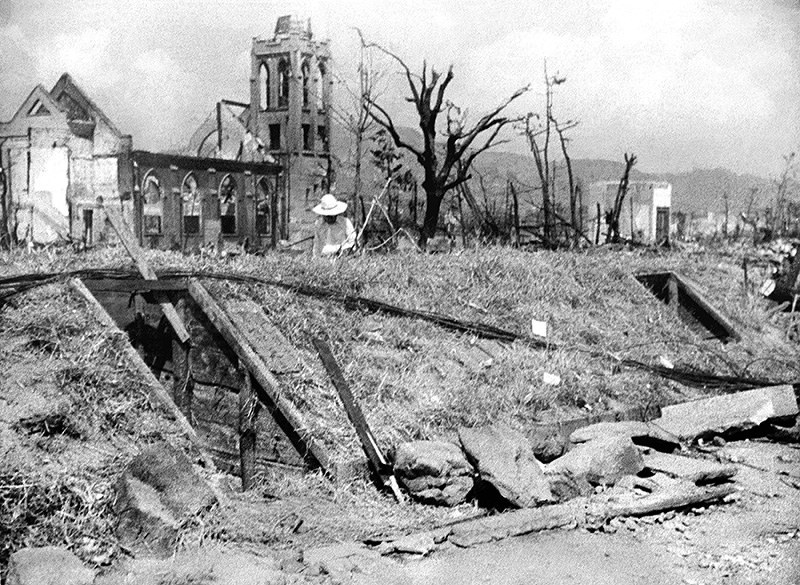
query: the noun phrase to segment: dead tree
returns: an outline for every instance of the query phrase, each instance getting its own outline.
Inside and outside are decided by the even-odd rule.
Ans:
[[[767,226],[773,235],[784,235],[788,230],[791,218],[789,216],[789,202],[790,186],[793,184],[796,173],[796,153],[792,152],[783,156],[784,162],[784,167],[780,177],[775,182],[776,190],[774,208],[771,225]]]
[[[428,239],[435,236],[442,202],[446,193],[470,179],[470,167],[477,156],[488,149],[504,142],[498,139],[499,131],[514,120],[502,115],[507,106],[527,91],[527,87],[518,90],[468,128],[465,112],[445,99],[445,93],[454,76],[451,65],[443,75],[423,62],[421,75],[416,75],[400,57],[376,43],[364,43],[365,47],[374,48],[392,58],[403,69],[411,95],[407,100],[414,104],[423,140],[423,147],[418,147],[408,143],[400,135],[390,114],[372,98],[367,101],[369,107],[368,114],[374,121],[387,130],[397,146],[410,152],[422,167],[424,176],[422,184],[426,197],[425,213],[419,239],[419,247],[425,249]],[[441,149],[437,144],[437,121],[444,110],[446,120],[445,143]]]
[[[538,114],[530,113],[526,117],[524,131],[534,158],[542,195],[543,229],[543,240],[546,246],[554,245],[553,228],[554,224],[555,172],[555,162],[550,159],[550,144],[554,131],[559,137],[561,146],[567,165],[569,181],[571,209],[574,207],[573,200],[575,196],[575,184],[570,160],[567,155],[566,146],[568,140],[565,136],[566,131],[577,126],[577,121],[569,120],[562,124],[557,121],[553,113],[553,88],[564,83],[567,78],[556,75],[548,76],[546,61],[544,67],[545,89],[545,113],[543,117]]]
[[[357,71],[358,79],[357,83],[347,82],[337,76],[346,96],[345,105],[332,108],[332,115],[353,139],[353,187],[351,208],[356,229],[360,226],[366,214],[365,204],[362,195],[362,164],[365,153],[364,143],[372,133],[375,125],[369,113],[371,101],[377,98],[381,93],[384,74],[374,60],[372,52],[366,49],[361,31],[355,28],[361,40]]]
[[[620,242],[619,221],[625,197],[628,189],[630,172],[636,161],[636,157],[632,152],[629,157],[628,153],[624,153],[625,169],[619,184],[613,208],[607,214],[606,220],[608,227],[606,237],[606,243],[612,242],[615,243]]]

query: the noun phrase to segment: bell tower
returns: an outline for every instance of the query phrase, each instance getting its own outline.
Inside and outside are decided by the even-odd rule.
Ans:
[[[330,149],[331,139],[331,88],[330,55],[328,41],[314,40],[310,20],[302,20],[295,16],[280,16],[277,21],[273,35],[270,39],[253,38],[251,55],[250,106],[249,131],[262,141],[266,150],[284,166],[286,194],[278,199],[284,203],[280,211],[286,232],[280,236],[288,238],[290,217],[293,224],[310,222],[313,218],[310,209],[329,188],[331,165]]]

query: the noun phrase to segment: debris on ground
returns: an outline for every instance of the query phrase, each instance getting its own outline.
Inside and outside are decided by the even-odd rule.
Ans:
[[[8,567],[8,573],[6,579],[6,585],[91,585],[95,578],[95,572],[85,567],[79,558],[64,547],[44,546],[46,547],[23,548],[11,554]]]
[[[577,445],[564,455],[548,464],[546,468],[546,474],[552,474],[567,471],[574,477],[584,479],[594,485],[612,485],[623,476],[637,474],[645,467],[639,450],[628,436],[611,436],[591,440]]]
[[[670,452],[681,447],[678,438],[650,422],[632,421],[618,421],[616,422],[600,422],[577,429],[569,436],[569,442],[575,444],[584,443],[595,439],[614,436],[623,436],[632,439],[634,443]]]
[[[448,506],[455,506],[464,502],[473,485],[473,469],[459,447],[455,444],[441,441],[414,441],[400,444],[397,448],[395,454],[394,470],[400,482],[411,494],[416,499],[424,503]]]
[[[722,464],[706,459],[693,458],[680,455],[652,452],[644,455],[644,462],[646,467],[655,472],[659,472],[697,484],[715,483],[730,479],[736,474],[737,470],[735,466]]]
[[[115,510],[119,518],[117,533],[121,545],[131,553],[168,557],[174,550],[180,529],[183,523],[211,507],[216,501],[216,497],[210,487],[194,469],[188,459],[179,451],[166,445],[156,445],[148,448],[133,459],[117,483],[117,497],[115,503]]]
[[[477,470],[479,481],[479,490],[484,486],[491,486],[503,500],[512,506],[521,508],[532,507],[554,501],[548,481],[543,472],[543,465],[536,460],[530,444],[525,436],[504,424],[495,424],[486,427],[470,428],[460,428],[458,432],[461,443],[467,458]]]
[[[663,407],[661,417],[651,422],[682,440],[692,441],[703,436],[750,429],[771,420],[797,416],[798,406],[793,387],[789,384],[756,389],[701,399]]]

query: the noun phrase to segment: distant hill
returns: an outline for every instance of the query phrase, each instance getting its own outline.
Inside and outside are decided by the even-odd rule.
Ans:
[[[753,187],[758,189],[754,207],[763,207],[769,204],[776,190],[771,180],[747,174],[738,174],[723,168],[694,170],[680,173],[643,173],[634,168],[630,176],[634,180],[668,181],[673,187],[672,211],[703,215],[709,211],[719,213],[724,211],[724,192],[729,193],[731,215],[746,209]],[[488,191],[501,192],[507,177],[529,187],[539,186],[533,156],[507,152],[490,150],[482,154],[476,159],[473,176],[483,174]],[[585,186],[596,181],[618,181],[624,170],[624,162],[598,159],[574,159],[572,164],[575,175]],[[333,149],[340,161],[346,161],[350,147],[350,138],[343,129],[337,128],[334,134]],[[352,173],[347,164],[342,164],[338,180],[339,189],[345,191],[352,188]],[[398,128],[402,138],[413,145],[421,144],[420,133],[412,128]],[[566,184],[566,170],[560,167],[557,171],[559,187]],[[367,156],[362,164],[367,176],[371,178],[373,166]],[[406,163],[413,173],[419,175],[419,167],[413,159],[407,158]]]

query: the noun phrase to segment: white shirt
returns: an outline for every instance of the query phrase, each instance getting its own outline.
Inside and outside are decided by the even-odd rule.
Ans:
[[[327,223],[324,217],[320,217],[315,223],[315,227],[313,249],[313,256],[317,257],[322,256],[329,256],[338,254],[340,250],[346,250],[351,248],[355,245],[356,233],[352,222],[347,218],[342,215],[336,216],[336,222],[331,224]]]

